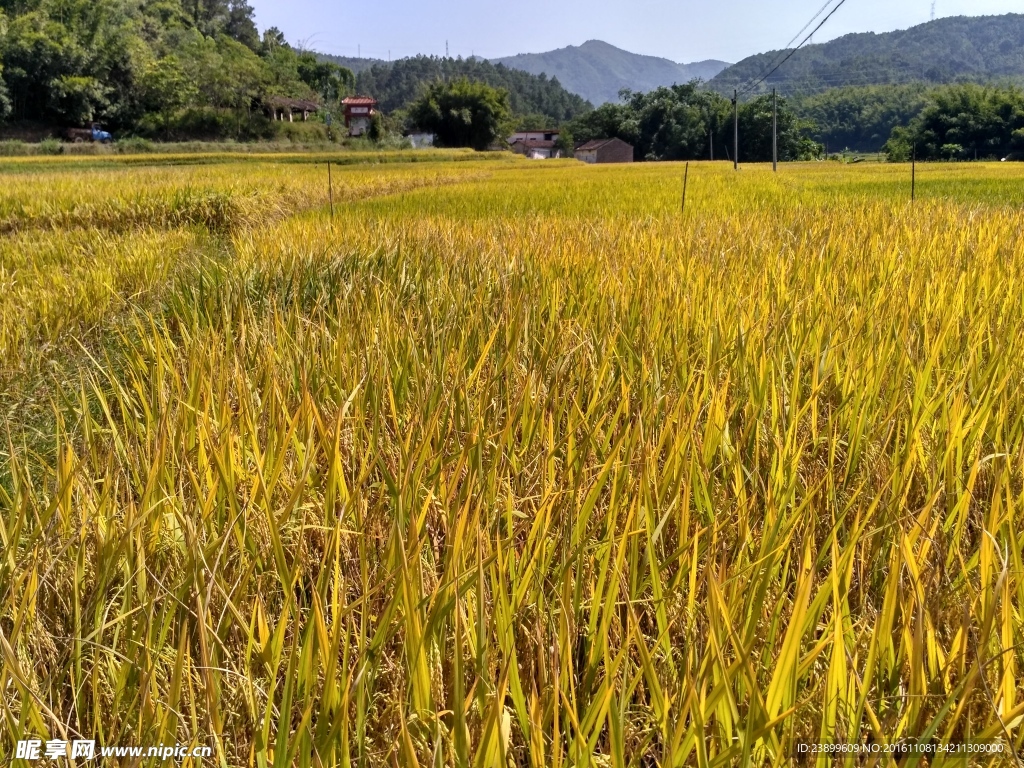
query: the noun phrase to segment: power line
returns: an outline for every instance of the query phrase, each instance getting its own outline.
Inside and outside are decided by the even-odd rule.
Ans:
[[[823,75],[806,73],[787,75],[780,75],[773,78],[771,84],[789,92],[805,94],[834,88],[855,87],[874,87],[919,86],[926,88],[941,84],[940,82],[925,80],[916,68],[908,68],[904,70],[898,70],[894,73],[906,79],[884,81],[868,75],[863,76],[835,74]],[[756,86],[740,94],[747,95],[755,90]],[[725,91],[724,84],[718,92]]]
[[[783,50],[789,49],[796,40],[818,18],[828,7],[835,0],[827,0],[826,2],[819,10],[804,26],[800,31],[796,33],[790,41],[789,40]]]
[[[786,44],[781,50],[777,52],[765,69],[773,66],[780,56],[784,55],[792,45],[806,30],[831,4],[835,0],[826,0],[825,4],[818,11]],[[752,78],[746,82],[748,83],[755,78]]]
[[[781,62],[750,86],[744,89],[742,95],[748,93],[762,83],[782,66],[816,34],[833,15],[845,4],[846,0],[840,0],[835,6],[815,28],[800,43],[797,47],[792,49]]]

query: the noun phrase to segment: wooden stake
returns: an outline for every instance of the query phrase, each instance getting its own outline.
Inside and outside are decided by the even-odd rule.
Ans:
[[[683,186],[681,208],[681,212],[685,212],[685,208],[687,192],[688,176],[688,169],[689,163],[687,162],[685,167],[684,174],[684,182]]]
[[[330,215],[332,219],[334,217],[333,196],[333,191],[331,175],[331,164],[329,160],[327,163],[329,191]]]
[[[912,203],[916,198],[916,143],[915,143],[912,150]]]

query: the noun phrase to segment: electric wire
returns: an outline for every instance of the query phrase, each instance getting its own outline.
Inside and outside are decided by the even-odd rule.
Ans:
[[[751,85],[747,86],[739,95],[745,95],[762,83],[783,65],[812,38],[837,11],[845,4],[846,0],[840,0],[818,25],[794,48],[777,65]]]
[[[786,44],[783,48],[779,50],[768,65],[766,65],[765,70],[773,66],[779,57],[785,54],[792,45],[831,4],[835,0],[826,0],[825,4],[818,11]],[[752,81],[757,77],[750,78],[743,86]]]

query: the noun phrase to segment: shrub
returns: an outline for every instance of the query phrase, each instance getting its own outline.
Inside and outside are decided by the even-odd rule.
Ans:
[[[285,140],[295,143],[321,143],[329,141],[326,124],[319,122],[302,122],[270,121],[275,139]]]
[[[0,141],[0,156],[22,156],[30,154],[30,145],[23,141],[15,139]]]
[[[116,141],[113,148],[120,154],[137,154],[150,153],[156,151],[153,142],[147,139],[139,137],[129,137]]]
[[[137,126],[138,134],[144,138],[166,141],[222,141],[231,139],[241,141],[267,139],[275,137],[274,123],[261,114],[240,110],[205,108],[189,108],[167,116],[154,114],[146,115]]]
[[[510,126],[511,116],[508,91],[501,89],[495,89],[483,83],[471,82],[466,78],[450,83],[434,83],[409,109],[410,120],[421,129],[435,134],[437,145],[447,147],[471,147],[477,150],[483,150],[503,136]]]
[[[54,138],[48,138],[41,141],[38,145],[38,153],[44,155],[59,155],[64,153],[64,146],[62,142]]]

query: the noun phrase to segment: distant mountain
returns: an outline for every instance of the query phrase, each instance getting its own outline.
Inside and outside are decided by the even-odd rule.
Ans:
[[[1002,16],[944,18],[895,32],[850,34],[826,43],[806,46],[798,51],[756,89],[763,92],[777,86],[783,94],[810,93],[841,86],[891,84],[916,82],[933,83],[1024,79],[1024,14],[1007,14]],[[759,79],[786,55],[786,51],[774,51],[749,57],[720,72],[708,85],[726,95]]]
[[[322,61],[327,61],[347,68],[357,75],[361,72],[367,70],[376,65],[384,65],[389,63],[381,59],[350,57],[320,53],[316,53],[317,58]]]
[[[550,78],[555,77],[568,90],[578,94],[594,104],[618,101],[618,91],[624,88],[645,92],[661,86],[688,82],[695,78],[709,80],[730,65],[725,62],[710,60],[689,64],[680,64],[667,59],[631,53],[601,41],[591,40],[579,46],[571,46],[544,53],[515,55],[491,60],[496,63],[537,75],[544,74]]]

